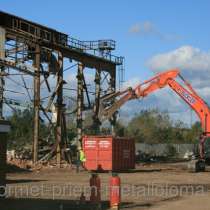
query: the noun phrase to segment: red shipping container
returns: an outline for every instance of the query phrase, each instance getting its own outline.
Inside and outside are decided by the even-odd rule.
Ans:
[[[109,136],[84,136],[83,139],[83,149],[86,158],[85,167],[87,170],[96,171],[119,171],[123,170],[134,169],[135,167],[135,143],[133,139],[117,137]]]

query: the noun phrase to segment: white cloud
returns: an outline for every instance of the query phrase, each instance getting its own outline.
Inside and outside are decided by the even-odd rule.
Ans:
[[[210,99],[210,90],[209,86],[210,76],[210,51],[202,51],[201,49],[190,46],[183,46],[179,48],[172,51],[161,54],[156,55],[150,59],[147,63],[147,65],[152,71],[156,72],[160,72],[168,69],[175,68],[179,68],[184,78],[189,81],[192,86],[202,98],[208,102]],[[174,97],[171,93],[166,98],[169,104],[173,104],[177,109],[184,110],[184,102],[179,104],[177,100],[174,104]],[[159,95],[160,100],[164,99],[164,95]],[[183,118],[186,118],[185,114],[183,114]],[[183,101],[180,98],[179,101]]]
[[[166,34],[160,31],[155,25],[155,24],[150,21],[143,21],[145,22],[140,22],[135,24],[130,27],[129,32],[132,34],[134,34],[145,37],[155,37],[162,40],[167,41],[175,41],[180,39],[181,38],[177,35],[173,34]]]
[[[155,27],[153,23],[149,21],[144,21],[146,22],[138,23],[137,23],[130,27],[129,32],[135,34],[147,34],[156,33],[158,31]]]
[[[205,52],[200,49],[189,46],[184,46],[179,48],[172,51],[160,54],[154,56],[147,62],[147,66],[155,73],[163,71],[174,68],[179,68],[184,78],[189,81],[192,86],[203,99],[208,102],[210,101],[210,52]],[[189,124],[191,118],[188,105],[178,96],[169,88],[164,88],[164,89],[157,91],[144,99],[140,105],[137,101],[127,104],[122,108],[122,112],[133,114],[143,109],[157,108],[161,110],[168,110],[168,111],[174,119],[179,119]],[[193,120],[198,120],[198,118],[195,118],[195,114],[193,114]],[[135,81],[135,79],[131,79],[130,81]]]
[[[189,80],[193,87],[197,88],[198,89],[203,88],[209,86],[210,76],[210,52],[206,52],[194,47],[190,46],[184,46],[175,50],[165,53],[156,55],[150,59],[147,63],[148,67],[155,72],[158,72],[173,68],[179,68],[181,72],[181,73],[185,78],[185,79]]]
[[[193,46],[184,46],[175,50],[165,53],[156,55],[150,59],[147,63],[148,66],[153,70],[157,71],[161,71],[165,69],[174,68],[179,68],[183,70],[184,71],[191,71],[191,73],[203,71],[207,71],[210,72],[210,52],[204,52],[197,48],[191,47]]]

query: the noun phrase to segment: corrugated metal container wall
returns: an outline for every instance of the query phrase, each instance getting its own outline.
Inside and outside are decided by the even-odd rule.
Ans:
[[[134,169],[135,167],[135,143],[133,139],[115,137],[111,136],[84,136],[83,139],[83,149],[86,158],[85,167],[87,170],[98,171],[119,171],[123,170]]]
[[[1,199],[3,194],[4,195],[5,191],[4,193],[4,188],[6,185],[6,158],[7,142],[5,137],[4,139],[4,135],[7,135],[5,134],[0,134],[0,187],[1,185],[0,190],[0,197]]]

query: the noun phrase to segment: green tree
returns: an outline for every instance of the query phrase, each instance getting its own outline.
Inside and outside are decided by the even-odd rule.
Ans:
[[[188,131],[188,132],[185,133],[185,138],[187,142],[192,143],[197,143],[199,139],[200,135],[202,132],[201,123],[199,122],[195,122]]]
[[[172,123],[167,113],[162,113],[157,110],[152,110],[148,111],[142,111],[135,117],[131,120],[127,127],[126,132],[127,135],[136,139],[140,142],[151,143],[170,142],[172,137],[171,133],[172,127]]]
[[[199,122],[194,123],[191,128],[183,123],[182,121],[178,121],[174,122],[172,121],[167,113],[163,113],[157,110],[149,110],[141,112],[129,122],[127,129],[125,131],[125,135],[135,138],[138,142],[153,143],[197,143],[200,134],[202,130]]]
[[[8,147],[10,149],[16,149],[18,150],[24,148],[22,147],[26,147],[31,148],[33,136],[33,127],[34,123],[33,116],[33,110],[31,109],[26,109],[22,111],[19,110],[15,111],[11,117],[9,117],[9,121],[11,122],[11,130],[9,134]],[[44,122],[40,122],[40,136],[41,138],[46,136],[48,132],[48,130]]]
[[[120,137],[124,137],[126,134],[126,129],[124,125],[119,121],[117,121],[115,127],[115,131],[116,135]]]

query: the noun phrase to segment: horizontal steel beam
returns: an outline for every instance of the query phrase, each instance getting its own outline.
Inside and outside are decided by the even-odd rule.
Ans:
[[[12,61],[4,60],[0,59],[0,66],[3,66],[15,69],[19,71],[20,72],[25,73],[29,75],[33,76],[37,75],[35,73],[29,70],[30,69],[34,70],[35,72],[35,68],[30,66],[27,66],[23,64],[18,64]]]

